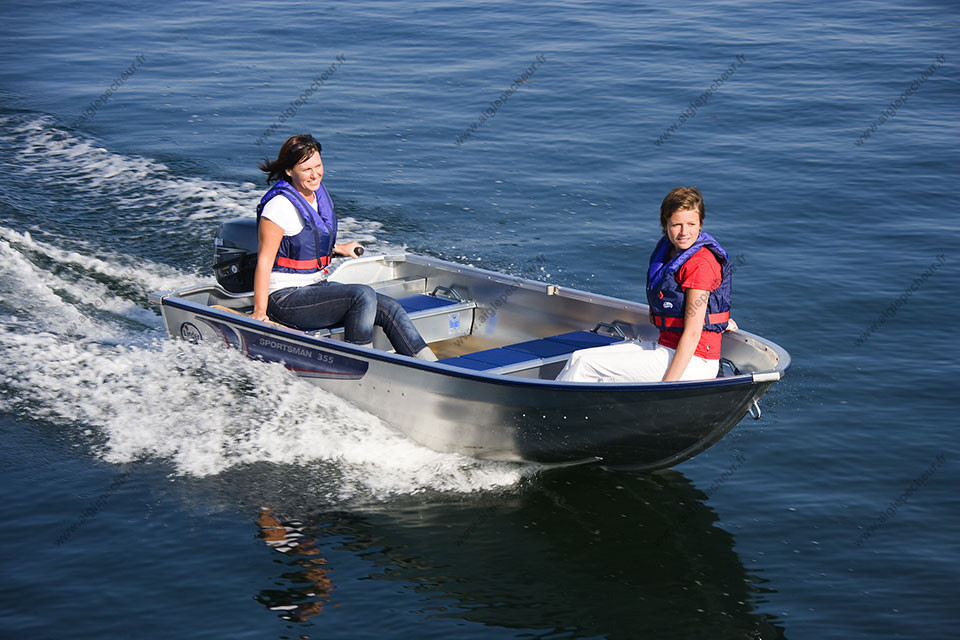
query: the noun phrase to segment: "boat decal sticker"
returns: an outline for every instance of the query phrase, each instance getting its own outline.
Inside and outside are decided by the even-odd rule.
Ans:
[[[202,339],[202,335],[198,328],[193,324],[189,322],[183,322],[180,327],[180,334],[181,338],[193,344],[199,343]]]
[[[224,342],[227,346],[235,348],[243,351],[241,338],[237,333],[235,329],[228,324],[216,321],[206,318],[202,318],[198,317],[197,319],[210,326],[220,333],[223,338]]]
[[[281,362],[289,369],[304,377],[347,379],[362,379],[368,370],[368,362],[337,353],[282,340],[274,337],[236,328],[245,342],[247,357],[272,362]]]

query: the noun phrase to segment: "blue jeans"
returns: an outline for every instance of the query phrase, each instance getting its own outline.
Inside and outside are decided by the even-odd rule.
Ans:
[[[324,281],[310,285],[280,289],[269,295],[267,311],[269,317],[282,324],[301,330],[311,330],[329,327],[343,323],[346,341],[358,344],[367,344],[373,341],[374,325],[381,327],[397,353],[413,357],[427,345],[405,311],[393,298],[376,293],[370,286],[358,284],[341,284]]]

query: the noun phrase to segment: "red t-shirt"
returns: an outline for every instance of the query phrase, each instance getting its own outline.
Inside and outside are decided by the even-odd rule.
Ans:
[[[690,288],[708,291],[714,291],[722,283],[722,272],[720,264],[712,252],[708,248],[703,247],[689,258],[676,272],[675,277],[678,284],[684,292]],[[708,359],[720,359],[721,333],[713,331],[703,330],[695,351],[696,356]],[[674,331],[660,330],[658,343],[669,348],[676,349],[682,334]]]

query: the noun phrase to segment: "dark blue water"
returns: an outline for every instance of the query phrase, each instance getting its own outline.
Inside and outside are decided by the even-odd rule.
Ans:
[[[806,638],[951,637],[958,622],[958,352],[952,315],[960,277],[958,75],[960,12],[950,3],[714,4],[689,8],[614,2],[539,5],[504,3],[7,3],[0,7],[0,468],[2,483],[0,630],[11,637],[264,638]],[[147,292],[209,281],[215,224],[251,212],[264,186],[256,162],[274,154],[285,137],[307,130],[323,141],[327,184],[344,219],[342,233],[374,249],[397,248],[626,298],[643,299],[643,266],[657,236],[658,203],[674,185],[698,184],[707,202],[706,229],[743,260],[735,278],[735,316],[741,326],[784,345],[795,361],[790,374],[763,399],[763,420],[744,422],[713,449],[672,470],[645,476],[582,468],[548,471],[437,454],[407,441],[382,422],[270,366],[169,342]],[[312,85],[320,88],[280,124],[281,115]],[[494,101],[534,66],[505,104]],[[717,89],[694,113],[690,104],[712,87]]]

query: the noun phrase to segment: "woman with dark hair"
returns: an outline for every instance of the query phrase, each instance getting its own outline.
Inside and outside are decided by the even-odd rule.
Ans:
[[[254,281],[254,320],[272,319],[284,325],[303,330],[320,329],[343,323],[346,342],[372,347],[374,326],[381,326],[397,353],[432,361],[437,359],[401,306],[391,298],[378,294],[368,285],[335,283],[325,280],[326,270],[332,256],[355,256],[361,245],[357,242],[337,243],[337,219],[331,199],[322,183],[323,169],[320,144],[311,135],[294,135],[283,144],[276,160],[257,165],[267,174],[267,184],[274,183],[261,200],[257,208],[258,228],[258,257]]]

